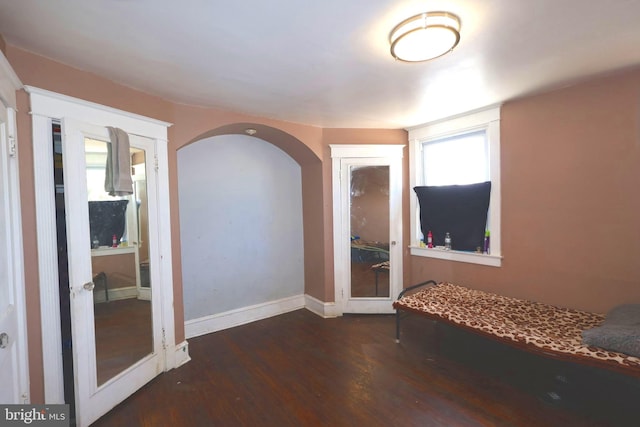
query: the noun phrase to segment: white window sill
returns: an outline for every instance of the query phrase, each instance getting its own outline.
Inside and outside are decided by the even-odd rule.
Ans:
[[[491,254],[483,254],[471,252],[451,250],[446,250],[443,248],[427,248],[415,246],[410,246],[411,255],[427,257],[458,262],[463,262],[497,267],[501,267],[502,256]]]
[[[135,253],[135,246],[119,246],[114,248],[109,246],[103,246],[96,249],[91,249],[91,256],[100,256],[119,255],[129,253]]]

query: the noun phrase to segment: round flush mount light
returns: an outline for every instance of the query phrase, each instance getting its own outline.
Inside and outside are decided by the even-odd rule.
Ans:
[[[407,19],[398,24],[391,32],[389,38],[391,55],[396,59],[407,62],[417,62],[426,61],[443,55],[451,51],[458,43],[460,39],[460,20],[458,16],[448,12],[437,11],[439,12],[426,12]]]

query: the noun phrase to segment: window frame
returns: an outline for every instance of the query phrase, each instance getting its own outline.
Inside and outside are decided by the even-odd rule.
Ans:
[[[410,192],[410,222],[411,230],[410,251],[411,255],[484,265],[496,267],[500,267],[502,262],[501,235],[501,188],[500,147],[500,106],[493,107],[419,126],[407,129],[409,140]],[[492,183],[488,219],[490,226],[490,254],[481,254],[470,252],[421,247],[419,243],[422,235],[419,222],[419,206],[417,197],[413,191],[414,187],[424,185],[422,149],[424,143],[448,137],[474,132],[485,130],[489,149],[490,178]]]

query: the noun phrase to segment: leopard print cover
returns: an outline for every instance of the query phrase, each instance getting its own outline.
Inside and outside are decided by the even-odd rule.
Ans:
[[[487,334],[528,347],[533,345],[545,355],[568,356],[586,361],[590,359],[607,364],[619,364],[618,368],[630,368],[636,375],[640,375],[640,358],[598,348],[583,345],[581,334],[583,330],[597,326],[604,320],[604,315],[556,307],[545,304],[507,297],[467,288],[448,283],[441,283],[409,295],[405,295],[394,303],[394,308],[413,311],[441,318],[462,326],[474,329]]]

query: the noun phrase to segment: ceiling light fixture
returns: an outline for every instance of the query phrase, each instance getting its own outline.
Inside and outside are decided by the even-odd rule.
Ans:
[[[427,12],[414,16],[403,21],[392,30],[389,37],[391,55],[396,59],[407,62],[417,62],[426,61],[443,55],[451,51],[458,43],[460,39],[460,20],[458,16],[448,12],[437,11],[439,12]]]
[[[245,128],[245,133],[251,136],[255,135],[257,132],[257,130],[252,128],[247,128],[246,130]]]

